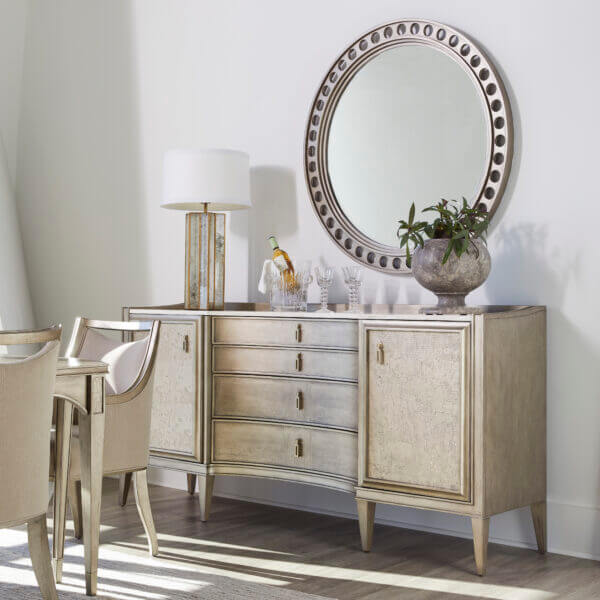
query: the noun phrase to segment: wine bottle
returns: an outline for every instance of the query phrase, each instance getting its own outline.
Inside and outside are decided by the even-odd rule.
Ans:
[[[274,235],[271,235],[267,238],[273,250],[273,254],[272,259],[282,276],[286,284],[289,286],[293,285],[294,281],[294,267],[286,251],[280,248]]]

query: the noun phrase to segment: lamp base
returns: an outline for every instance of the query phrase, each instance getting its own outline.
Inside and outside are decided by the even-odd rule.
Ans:
[[[198,310],[222,310],[224,306],[225,258],[225,221],[226,215],[222,213],[195,212],[186,214],[186,251],[184,308]]]

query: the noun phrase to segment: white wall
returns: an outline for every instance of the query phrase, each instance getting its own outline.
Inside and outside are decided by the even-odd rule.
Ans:
[[[0,0],[0,130],[3,139],[11,183],[15,182],[18,132],[21,98],[21,87],[23,60],[29,0]]]
[[[33,313],[27,282],[22,243],[14,194],[14,185],[16,177],[16,159],[21,100],[21,85],[28,7],[28,0],[0,0],[0,275],[2,282],[0,289],[0,328],[9,329],[29,328],[33,326]]]
[[[183,282],[183,215],[159,209],[162,153],[173,146],[226,146],[249,151],[254,167],[252,182],[254,209],[232,219],[229,238],[228,293],[231,300],[260,298],[254,288],[259,266],[267,253],[265,235],[273,231],[294,258],[323,258],[338,267],[349,262],[322,230],[311,208],[302,175],[302,146],[305,120],[318,83],[339,52],[366,29],[389,20],[416,15],[453,24],[484,44],[504,75],[513,100],[517,145],[512,178],[490,235],[493,270],[488,282],[469,299],[475,303],[529,303],[549,305],[548,433],[549,545],[555,551],[600,557],[600,322],[596,310],[600,290],[595,220],[599,195],[593,176],[597,169],[599,129],[596,108],[600,87],[595,39],[600,7],[594,0],[563,2],[507,0],[496,6],[479,0],[305,0],[297,2],[274,0],[141,0],[135,1],[37,0],[33,2],[25,66],[23,108],[19,158],[18,197],[36,314],[40,323],[58,319],[69,325],[77,313],[117,318],[121,304],[180,302]],[[263,481],[221,478],[216,492],[354,515],[351,497],[309,488]],[[364,298],[368,302],[429,302],[433,299],[410,278],[367,273]],[[386,521],[469,534],[466,519],[381,506],[377,514]],[[533,544],[532,526],[525,510],[492,519],[491,537],[517,544]],[[183,485],[183,476],[159,473],[157,479]],[[343,300],[345,294],[338,280],[332,299]]]

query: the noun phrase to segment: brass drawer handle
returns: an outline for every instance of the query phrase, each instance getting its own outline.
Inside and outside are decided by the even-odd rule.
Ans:
[[[384,346],[383,342],[379,342],[377,346],[377,361],[378,363],[383,365],[384,363]]]
[[[303,455],[303,443],[301,439],[297,439],[295,445],[295,457],[300,459]]]
[[[296,342],[300,343],[302,340],[302,328],[301,324],[297,324],[295,332],[295,338]]]
[[[299,390],[296,395],[296,409],[298,410],[302,410],[303,408],[303,396],[302,391]]]
[[[183,351],[187,353],[189,353],[190,347],[190,343],[189,336],[187,335],[185,335],[183,341]]]
[[[295,365],[295,370],[299,372],[302,371],[303,363],[302,365],[303,360],[302,353],[298,353],[296,358]]]

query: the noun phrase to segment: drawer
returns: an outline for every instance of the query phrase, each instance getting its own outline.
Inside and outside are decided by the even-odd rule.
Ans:
[[[213,343],[220,344],[313,347],[325,347],[351,349],[357,350],[358,345],[358,325],[356,321],[340,321],[319,319],[257,318],[213,317]]]
[[[357,433],[281,424],[214,420],[213,425],[213,434],[212,463],[238,463],[299,469],[332,474],[353,479],[357,478]]]
[[[213,346],[213,371],[217,373],[236,373],[282,375],[335,379],[339,380],[356,381],[358,369],[358,358],[356,353],[350,351],[300,350],[272,348],[258,348],[227,346]]]
[[[280,378],[215,375],[213,379],[213,417],[245,417],[274,420],[293,421],[358,430],[358,394],[356,384]]]

